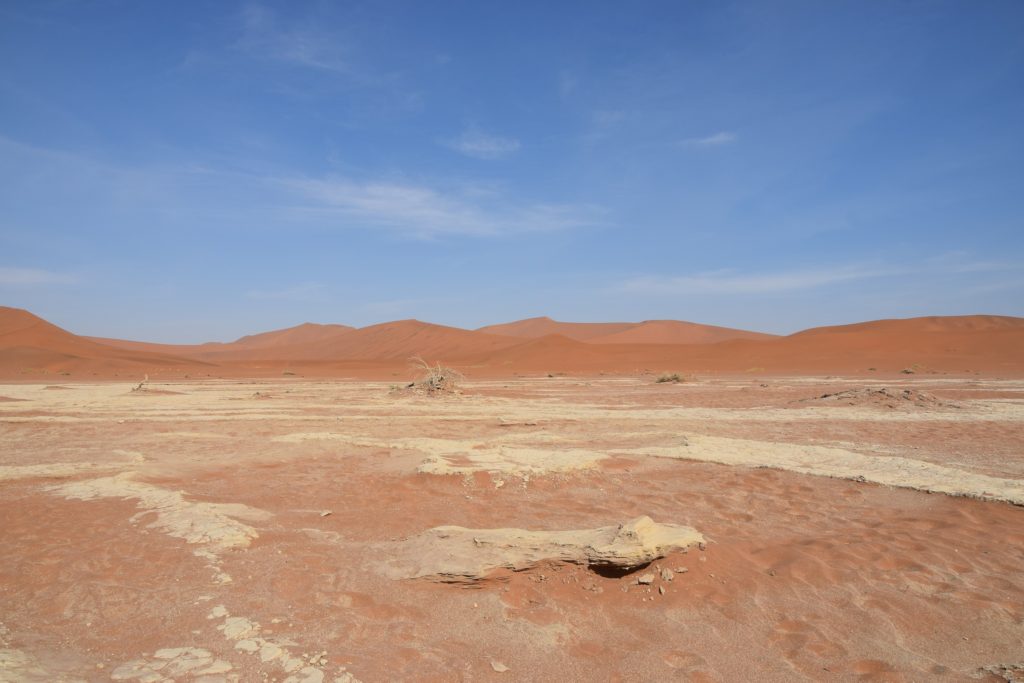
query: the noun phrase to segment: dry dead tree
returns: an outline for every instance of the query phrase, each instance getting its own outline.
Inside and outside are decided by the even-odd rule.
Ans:
[[[406,386],[407,389],[418,390],[431,394],[440,392],[453,393],[457,391],[458,384],[465,379],[463,375],[454,369],[444,366],[438,362],[432,366],[417,355],[410,360],[414,368],[422,373],[420,377]]]

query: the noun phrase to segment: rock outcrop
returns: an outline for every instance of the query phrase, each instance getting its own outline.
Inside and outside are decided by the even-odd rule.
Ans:
[[[672,552],[702,543],[704,537],[692,527],[656,523],[648,516],[642,516],[622,524],[585,530],[537,531],[512,528],[496,529],[472,529],[456,526],[435,527],[399,543],[387,568],[388,575],[397,579],[425,579],[455,583],[480,581],[497,569],[524,570],[544,560],[585,565],[597,569],[627,570],[643,566]]]

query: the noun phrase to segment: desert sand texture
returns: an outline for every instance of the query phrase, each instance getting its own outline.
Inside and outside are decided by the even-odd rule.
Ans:
[[[0,681],[383,681],[388,680],[1007,681],[1024,673],[1024,380],[911,374],[888,377],[705,377],[658,383],[654,375],[468,378],[456,390],[430,395],[406,388],[407,367],[398,380],[366,381],[297,377],[88,382],[59,374],[0,386]],[[68,353],[99,353],[80,345]]]

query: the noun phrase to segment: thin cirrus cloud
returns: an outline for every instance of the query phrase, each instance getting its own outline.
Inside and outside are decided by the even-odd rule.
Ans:
[[[171,207],[187,206],[191,222],[225,222],[224,215],[238,221],[279,219],[282,226],[313,229],[364,228],[425,240],[443,236],[483,237],[564,230],[603,224],[608,214],[601,205],[537,201],[506,190],[467,182],[429,183],[373,177],[329,176],[266,175],[207,167],[156,166],[152,167],[116,166],[78,155],[19,145],[7,145],[0,136],[0,151],[10,151],[12,169],[34,168],[36,175],[44,172],[61,179],[60,188],[72,191],[65,203],[77,198],[77,193],[89,193],[98,215],[106,216],[107,207],[131,201],[140,213],[156,210],[170,214]],[[27,269],[6,268],[0,274],[0,284],[55,284],[71,281],[70,275]],[[7,175],[0,164],[0,174],[13,180],[21,176]]]
[[[486,134],[478,130],[472,129],[464,132],[458,137],[443,141],[444,145],[466,156],[487,160],[499,159],[515,153],[521,148],[521,143],[516,139]]]
[[[717,133],[703,137],[698,137],[688,138],[680,141],[680,145],[684,147],[695,148],[701,148],[716,147],[730,144],[738,141],[738,136],[735,132],[722,131]]]
[[[626,281],[619,286],[621,290],[634,293],[661,294],[683,294],[694,293],[717,294],[746,294],[784,292],[815,289],[840,283],[902,274],[908,271],[901,269],[855,265],[850,265],[828,269],[814,269],[783,271],[770,273],[737,273],[733,271],[720,271],[680,276],[645,276]]]
[[[18,287],[52,285],[74,284],[79,280],[74,276],[69,274],[40,269],[11,267],[0,267],[0,286],[13,286]]]
[[[360,182],[344,178],[335,177],[323,179],[289,179],[278,182],[305,201],[292,209],[297,218],[318,217],[338,220],[354,227],[378,228],[422,238],[431,238],[442,235],[491,236],[536,231],[562,230],[596,224],[602,211],[597,206],[511,202],[502,196],[470,187],[446,191],[416,184],[389,182]]]
[[[240,17],[240,36],[234,47],[252,57],[303,67],[352,76],[358,75],[346,52],[346,42],[338,36],[331,36],[312,26],[284,26],[273,11],[261,5],[255,4],[244,8]]]

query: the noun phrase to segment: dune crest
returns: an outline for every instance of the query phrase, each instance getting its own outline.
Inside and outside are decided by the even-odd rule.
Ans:
[[[341,325],[304,324],[291,328],[242,337],[234,342],[178,345],[80,337],[19,309],[0,308],[0,378],[36,377],[54,373],[101,378],[117,376],[181,376],[253,377],[258,376],[355,377],[405,381],[414,374],[409,359],[419,356],[429,362],[441,361],[473,377],[506,377],[524,373],[558,374],[641,373],[814,375],[819,374],[980,374],[1016,377],[1024,375],[1024,318],[986,315],[884,320],[809,329],[784,337],[672,320],[655,320],[638,323],[561,323],[545,317],[469,330],[414,320],[400,320],[356,329]]]

